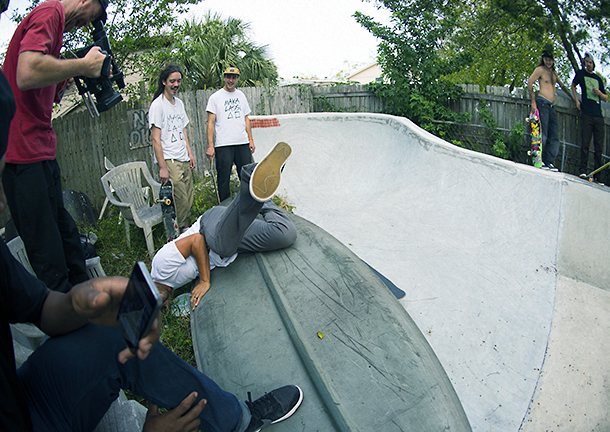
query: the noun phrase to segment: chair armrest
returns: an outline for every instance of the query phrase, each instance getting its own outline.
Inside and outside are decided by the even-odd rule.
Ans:
[[[152,182],[149,182],[149,183],[151,187],[153,196],[153,200],[157,200],[159,197],[160,190],[161,184],[153,179],[152,178]]]
[[[109,200],[109,202],[115,206],[119,207],[128,208],[132,207],[132,204],[130,203],[124,203],[117,200],[114,197],[107,195],[107,197]]]
[[[142,170],[143,173],[145,178],[151,187],[153,194],[153,198],[154,200],[158,199],[160,190],[161,184],[154,179],[149,171],[147,166],[144,166]]]

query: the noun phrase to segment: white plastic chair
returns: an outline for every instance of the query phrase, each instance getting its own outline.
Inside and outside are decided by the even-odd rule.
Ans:
[[[106,157],[104,157],[104,165],[107,171],[111,170],[111,169],[115,168],[115,165]],[[104,214],[109,201],[108,197],[106,197],[99,215],[98,220],[101,220]],[[142,188],[145,198],[147,200],[151,189],[150,186],[146,186]],[[119,225],[121,222],[121,220],[119,220]],[[111,191],[114,192],[114,190]]]
[[[111,170],[111,169],[115,168],[115,166],[110,160],[105,157],[104,158],[104,165],[107,171]],[[98,220],[101,220],[105,211],[106,208],[109,201],[108,197],[106,197],[99,215]]]
[[[125,222],[127,243],[130,248],[130,237],[129,228],[130,224],[134,224],[144,230],[147,247],[150,256],[154,256],[154,247],[152,235],[152,226],[162,222],[162,210],[159,204],[151,204],[143,192],[142,175],[153,191],[153,198],[158,198],[161,184],[154,180],[145,162],[139,161],[122,164],[109,170],[101,179],[106,195],[111,203],[119,208]]]
[[[32,275],[34,272],[29,261],[25,247],[23,241],[19,235],[8,242],[7,246],[9,250],[16,260],[20,262],[26,270],[28,270]]]

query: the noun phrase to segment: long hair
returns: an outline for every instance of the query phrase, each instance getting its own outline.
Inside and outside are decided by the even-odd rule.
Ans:
[[[555,68],[555,64],[554,59],[552,56],[546,54],[544,51],[541,57],[540,62],[538,66],[545,66],[544,59],[545,57],[549,57],[549,58],[553,59],[553,65],[551,68],[554,72]]]
[[[155,92],[153,99],[154,100],[160,95],[164,92],[164,86],[163,82],[167,80],[170,75],[175,72],[179,72],[183,77],[183,74],[181,66],[175,63],[169,63],[160,73],[159,77],[157,81],[157,89]]]

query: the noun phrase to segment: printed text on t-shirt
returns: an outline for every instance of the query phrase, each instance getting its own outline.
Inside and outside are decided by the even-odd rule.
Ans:
[[[227,119],[231,119],[240,118],[241,116],[241,109],[240,102],[238,98],[233,98],[235,99],[227,99],[224,103],[225,113],[227,113]]]

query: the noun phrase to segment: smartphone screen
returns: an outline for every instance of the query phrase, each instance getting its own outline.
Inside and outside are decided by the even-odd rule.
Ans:
[[[145,336],[149,332],[153,322],[162,305],[162,299],[156,287],[153,282],[148,270],[143,262],[137,262],[129,279],[129,281],[120,306],[117,318],[121,327],[124,339],[132,352],[136,353],[139,340]]]

